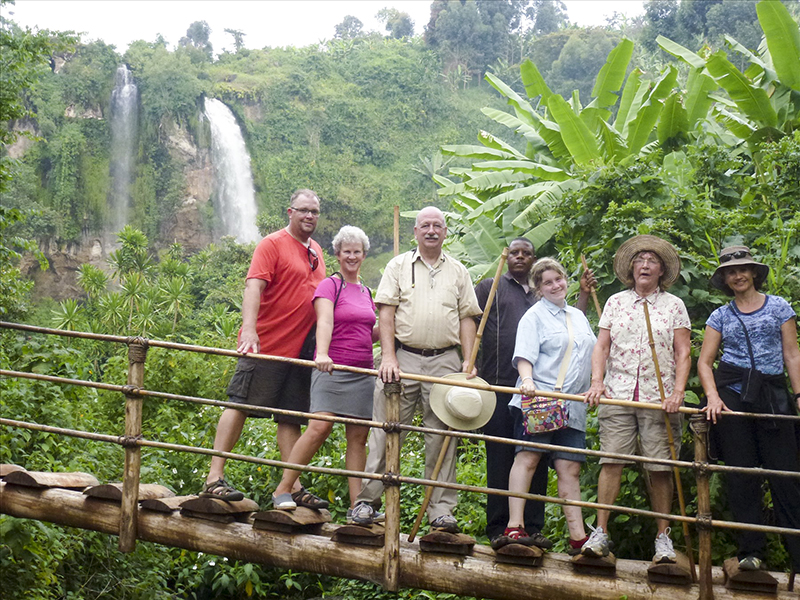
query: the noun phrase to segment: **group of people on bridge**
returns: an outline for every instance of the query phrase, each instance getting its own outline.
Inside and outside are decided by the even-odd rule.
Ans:
[[[328,277],[321,247],[312,238],[320,216],[320,200],[312,190],[300,189],[291,196],[287,227],[265,237],[256,247],[246,279],[237,351],[313,360],[317,368],[242,356],[226,391],[232,403],[386,422],[385,383],[399,381],[401,372],[436,377],[462,372],[469,378],[479,375],[491,385],[518,387],[520,394],[497,394],[495,408],[482,429],[486,435],[559,446],[558,451],[486,441],[487,487],[546,496],[548,464],[556,470],[559,497],[580,501],[579,469],[585,460],[587,408],[597,405],[601,451],[622,457],[602,456],[597,501],[610,506],[616,502],[628,454],[669,460],[680,447],[682,424],[680,411],[691,367],[691,323],[684,303],[666,290],[680,278],[681,263],[677,250],[666,240],[642,234],[623,242],[614,258],[614,272],[627,289],[608,298],[595,335],[584,313],[595,281],[591,270],[582,272],[577,309],[565,303],[569,284],[565,268],[553,258],[536,259],[534,244],[522,237],[511,241],[506,271],[497,282],[487,278],[473,288],[467,268],[441,249],[448,231],[443,213],[433,206],[419,210],[414,227],[416,247],[389,260],[374,297],[358,276],[370,243],[360,228],[344,225],[332,241],[339,271]],[[704,408],[719,458],[729,465],[800,472],[796,427],[792,421],[727,417],[725,412],[737,411],[792,415],[800,408],[800,363],[795,312],[785,299],[760,292],[770,268],[754,260],[746,246],[723,248],[711,284],[733,299],[709,316],[697,368],[707,401]],[[553,544],[544,534],[544,503],[489,494],[486,505],[486,533],[495,549],[514,543],[549,549]],[[446,429],[454,422],[466,430],[476,416],[424,381],[402,379],[399,421],[409,425],[419,410],[425,428]],[[332,422],[275,413],[280,459],[293,464],[308,464],[332,431]],[[347,422],[345,469],[373,473],[385,472],[385,431]],[[596,526],[587,534],[580,506],[564,505],[571,553],[600,558],[609,555],[608,510],[597,510]],[[763,489],[757,475],[727,474],[728,499],[735,521],[760,524]],[[382,480],[350,477],[347,522],[367,526],[381,521]],[[800,479],[787,477],[768,477],[777,520],[781,527],[800,529]],[[302,487],[297,470],[286,469],[273,497],[274,509],[327,508],[328,502]],[[458,533],[456,489],[435,487],[426,510],[433,530]],[[646,462],[652,509],[663,514],[671,513],[673,480],[669,465]],[[213,449],[229,453],[241,436],[246,417],[261,415],[227,407],[219,420]],[[767,543],[763,532],[741,531],[737,537],[740,569],[763,569]],[[224,478],[225,457],[214,456],[201,495],[234,502],[245,497]],[[676,561],[667,519],[658,519],[654,561]],[[431,480],[444,437],[425,432],[425,477]],[[456,482],[456,444],[445,450],[439,480]],[[373,343],[380,340],[378,376],[334,369],[334,364],[373,369]],[[496,293],[484,321],[479,365],[469,362],[493,284]],[[800,536],[785,537],[793,569],[800,572]],[[601,403],[603,397],[660,405],[661,411]],[[536,394],[555,391],[584,396],[584,402],[557,402]]]

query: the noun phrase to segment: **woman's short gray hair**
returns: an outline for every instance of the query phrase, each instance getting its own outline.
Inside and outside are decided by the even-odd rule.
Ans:
[[[559,262],[552,258],[548,257],[544,257],[536,261],[533,266],[530,275],[533,287],[536,291],[537,296],[541,296],[539,289],[542,282],[544,272],[551,270],[560,274],[564,279],[568,279],[568,277],[565,269]]]
[[[348,243],[361,243],[365,255],[369,251],[370,245],[369,239],[363,230],[355,226],[345,225],[339,231],[333,239],[332,243],[334,254],[338,256],[339,253],[343,244]]]

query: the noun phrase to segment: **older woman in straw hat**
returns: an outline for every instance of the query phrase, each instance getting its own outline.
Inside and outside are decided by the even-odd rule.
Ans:
[[[730,303],[715,310],[708,319],[698,365],[698,373],[707,398],[706,415],[713,423],[711,432],[721,459],[730,465],[800,472],[797,441],[792,422],[724,416],[723,412],[732,411],[785,414],[795,414],[800,406],[800,363],[795,311],[783,298],[759,292],[768,275],[769,266],[755,261],[746,246],[731,246],[720,251],[720,265],[711,278],[711,284],[733,298]],[[726,477],[729,492],[728,498],[734,518],[740,522],[763,524],[762,477],[729,472]],[[769,477],[778,525],[800,530],[800,480],[783,477]],[[757,570],[763,567],[766,549],[766,538],[762,532],[742,531],[738,533],[738,556],[740,569]],[[785,539],[795,573],[800,570],[800,537],[788,535]],[[795,395],[791,398],[787,389],[784,367],[788,372]],[[721,345],[723,352],[717,368],[712,368]]]
[[[592,386],[586,395],[588,403],[597,404],[601,396],[638,402],[659,403],[669,415],[677,453],[681,437],[681,422],[678,410],[682,403],[690,368],[690,320],[683,301],[666,291],[679,277],[681,265],[677,250],[669,243],[653,235],[639,235],[622,243],[615,256],[614,267],[617,278],[630,289],[609,297],[601,317],[599,336],[592,357]],[[599,427],[601,450],[612,453],[635,454],[640,450],[643,456],[666,459],[671,457],[665,420],[661,411],[602,405],[599,410]],[[651,504],[654,511],[670,513],[673,494],[673,481],[669,466],[646,463],[651,485]],[[630,461],[602,457],[598,488],[598,503],[614,504],[619,492],[623,466]],[[602,557],[609,553],[608,523],[611,512],[599,509],[595,529],[581,551],[585,556]],[[674,562],[676,557],[670,538],[669,520],[657,519],[658,533],[655,542],[654,562]],[[662,404],[643,308],[647,304],[665,396]]]

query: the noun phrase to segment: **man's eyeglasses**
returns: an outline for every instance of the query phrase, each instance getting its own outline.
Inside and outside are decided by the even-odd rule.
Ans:
[[[303,216],[309,214],[313,217],[316,218],[320,216],[320,211],[316,209],[297,208],[293,207],[288,207],[292,210],[297,212]]]
[[[310,268],[314,271],[318,268],[319,264],[319,258],[315,250],[309,246],[307,249],[308,260]]]
[[[741,250],[719,256],[719,262],[722,264],[734,259],[740,259],[748,257],[750,255],[749,251]]]

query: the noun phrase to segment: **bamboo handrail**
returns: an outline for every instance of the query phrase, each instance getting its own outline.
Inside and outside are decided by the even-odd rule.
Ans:
[[[125,386],[0,369],[0,376],[14,377],[87,387],[122,393],[129,393],[161,399],[174,400],[211,406],[264,413],[265,415],[278,414],[346,424],[348,423],[372,427],[395,429],[425,434],[430,433],[478,441],[524,446],[533,448],[583,454],[589,456],[613,458],[648,464],[655,464],[692,469],[704,469],[711,472],[749,473],[764,477],[779,477],[800,478],[800,472],[784,471],[757,468],[712,464],[699,465],[695,462],[655,458],[587,449],[572,449],[560,446],[531,442],[454,430],[447,431],[409,424],[389,422],[381,422],[283,409],[261,407],[232,402],[148,390],[140,388],[129,389]]]
[[[238,358],[244,357],[290,363],[315,368],[315,361],[263,354],[243,353],[231,350],[152,339],[146,339],[150,347],[180,350]],[[128,344],[138,338],[62,330],[0,321],[0,328],[4,328],[70,337]],[[437,383],[508,394],[520,393],[518,388],[471,381],[454,381],[444,378],[400,372],[401,379],[432,383]],[[742,417],[758,419],[788,420],[800,422],[800,416],[792,415],[780,415],[731,411],[722,413],[719,417]],[[649,410],[662,410],[660,403],[636,402],[619,399],[600,398],[597,403]],[[541,390],[536,390],[539,395],[584,403],[584,397],[580,395],[566,394]],[[333,365],[333,369],[378,377],[378,370],[340,365]],[[705,414],[701,409],[681,406],[678,411],[684,414]]]

